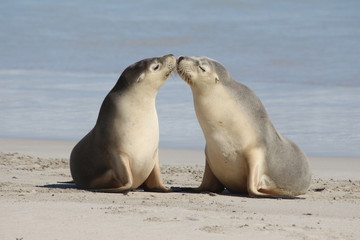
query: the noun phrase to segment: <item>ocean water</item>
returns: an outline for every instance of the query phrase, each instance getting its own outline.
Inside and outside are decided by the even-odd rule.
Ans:
[[[0,7],[0,137],[11,137],[79,140],[94,126],[102,101],[127,66],[141,59],[171,53],[177,56],[186,55],[206,55],[224,64],[236,80],[249,86],[261,98],[277,130],[300,145],[309,156],[337,156],[360,157],[360,1],[352,0],[342,1],[338,0],[290,1],[285,0],[209,1],[92,1],[86,0],[72,1],[18,0],[14,1],[2,0]],[[203,149],[205,142],[194,112],[190,88],[174,73],[160,90],[157,99],[157,106],[160,124],[160,146],[165,147]]]

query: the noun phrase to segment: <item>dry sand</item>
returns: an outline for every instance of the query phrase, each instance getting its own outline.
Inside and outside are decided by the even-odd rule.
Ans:
[[[97,193],[76,189],[72,184],[61,184],[57,182],[71,180],[68,162],[68,157],[75,142],[14,139],[0,139],[0,239],[22,240],[57,239],[180,239],[337,239],[360,239],[360,158],[310,158],[314,175],[312,184],[307,194],[296,200],[274,199],[258,199],[227,194],[156,193],[137,191],[121,194]],[[160,149],[161,166],[164,181],[167,186],[198,186],[202,178],[204,159],[202,151],[173,149]]]

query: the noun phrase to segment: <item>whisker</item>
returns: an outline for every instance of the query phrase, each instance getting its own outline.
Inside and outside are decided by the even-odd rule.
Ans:
[[[194,82],[191,80],[191,76],[192,75],[188,74],[191,70],[189,66],[181,66],[177,65],[177,72],[180,77],[181,78],[188,84],[191,86],[194,86]]]

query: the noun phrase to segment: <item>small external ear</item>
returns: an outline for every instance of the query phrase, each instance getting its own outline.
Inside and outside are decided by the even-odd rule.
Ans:
[[[145,76],[145,73],[142,73],[138,78],[136,82],[138,83],[144,80]]]
[[[215,83],[218,83],[220,81],[218,76],[215,76]]]

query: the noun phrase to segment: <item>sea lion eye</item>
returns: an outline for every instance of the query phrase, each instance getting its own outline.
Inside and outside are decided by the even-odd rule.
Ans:
[[[155,64],[153,65],[152,66],[152,70],[155,71],[159,70],[160,66],[160,64]]]
[[[199,68],[203,71],[201,72],[206,72],[205,68],[203,68],[203,67],[199,65]]]

